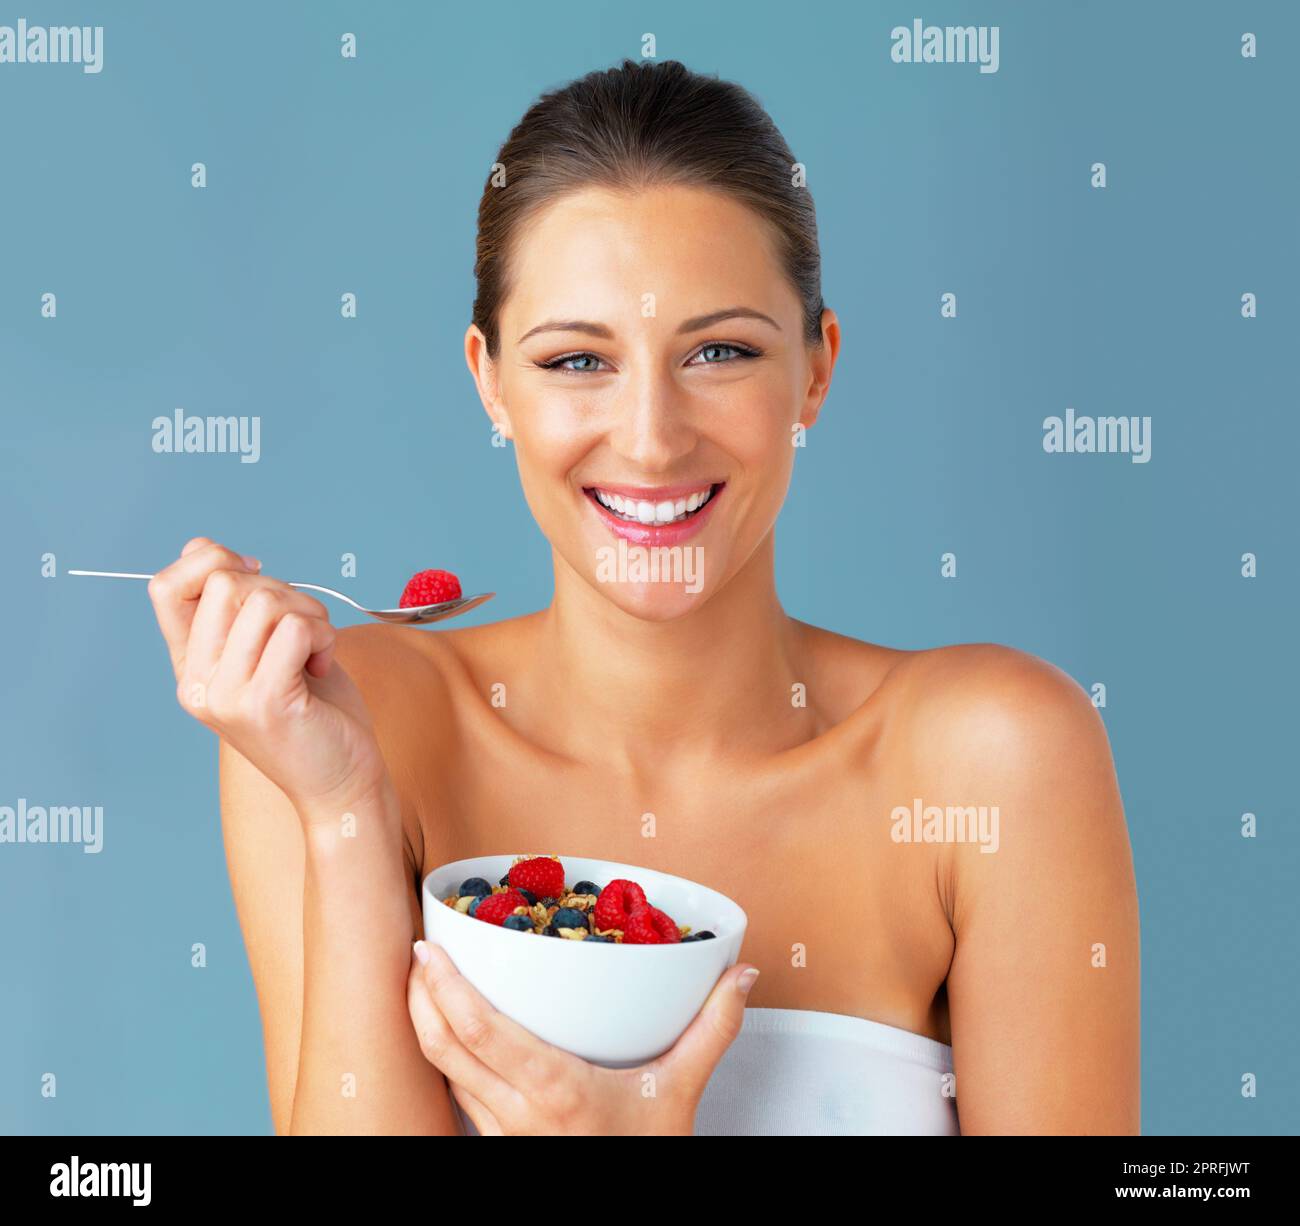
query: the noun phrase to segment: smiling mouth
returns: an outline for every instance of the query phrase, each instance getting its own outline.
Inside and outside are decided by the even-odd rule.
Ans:
[[[724,486],[725,481],[708,485],[681,497],[654,501],[617,494],[599,487],[586,487],[583,492],[615,518],[628,523],[649,527],[657,527],[684,522],[692,518],[715,498]]]

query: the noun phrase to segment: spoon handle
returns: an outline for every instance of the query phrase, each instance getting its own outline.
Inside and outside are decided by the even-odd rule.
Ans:
[[[364,613],[371,612],[344,594],[322,586],[303,582],[288,582],[288,586],[298,589],[305,589],[320,592],[341,600],[353,608]],[[150,574],[123,572],[110,572],[70,569],[65,573],[72,575],[142,580],[151,580],[154,576]]]
[[[110,572],[70,569],[66,573],[70,575],[76,575],[145,580],[153,579],[154,575],[122,572]]]
[[[150,580],[156,576],[142,573],[93,571],[89,570],[69,569],[65,574],[72,575],[142,580]],[[325,593],[345,601],[361,611],[366,611],[346,596],[331,589],[312,584],[300,582],[288,582],[288,586],[301,589],[308,589]]]

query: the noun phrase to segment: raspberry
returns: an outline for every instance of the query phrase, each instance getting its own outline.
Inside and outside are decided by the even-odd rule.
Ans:
[[[681,939],[679,928],[673,920],[663,911],[647,904],[633,909],[623,928],[623,944],[644,944],[679,943]]]
[[[481,899],[475,910],[474,918],[502,927],[506,917],[512,914],[517,907],[527,905],[523,897],[511,889],[498,894],[490,895]]]
[[[609,882],[599,895],[593,911],[597,928],[603,931],[625,928],[630,912],[637,907],[648,905],[645,893],[640,884],[624,879],[616,879]]]
[[[431,569],[418,572],[408,581],[400,599],[399,608],[405,608],[436,604],[458,599],[463,595],[460,582],[452,572]]]
[[[516,862],[510,869],[508,875],[509,885],[516,890],[526,890],[538,898],[553,896],[557,897],[565,893],[563,866],[558,860],[543,856]]]

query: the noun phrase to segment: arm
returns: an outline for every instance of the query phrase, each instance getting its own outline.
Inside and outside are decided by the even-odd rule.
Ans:
[[[311,801],[292,803],[281,790],[223,739],[220,758],[223,826],[233,890],[261,1008],[273,1122],[277,1133],[460,1135],[443,1076],[425,1060],[411,1023],[406,1000],[412,940],[422,934],[419,863],[407,837],[391,770],[364,794],[321,813]],[[352,627],[339,631],[334,648],[337,665],[355,682],[374,721],[374,736],[386,760],[401,763],[389,716],[400,713],[401,692],[415,663],[382,627]],[[353,813],[355,837],[344,837],[342,814]]]
[[[947,981],[961,1129],[964,1134],[1136,1134],[1139,1129],[1139,916],[1129,840],[1105,729],[1086,694],[1064,674],[1036,659],[995,647],[970,648],[945,679],[930,726],[943,768],[944,804],[999,806],[999,850],[987,854],[971,843],[947,845],[944,878],[956,948]]]
[[[413,878],[404,872],[401,812],[379,729],[345,665],[372,679],[370,697],[381,714],[392,706],[393,690],[410,664],[399,646],[360,631],[336,632],[320,602],[260,572],[261,562],[200,536],[187,542],[179,558],[151,578],[148,591],[170,656],[181,709],[220,736],[224,838],[236,898],[262,1010],[276,1131],[456,1132],[445,1088],[424,1066],[402,1005],[412,936],[420,926]]]
[[[220,752],[223,829],[232,886],[261,1010],[273,1125],[277,1134],[356,1133],[459,1135],[443,1077],[423,1057],[407,1011],[406,990],[412,940],[421,927],[415,865],[409,858],[395,798],[391,795],[349,806],[357,821],[357,838],[341,838],[338,820],[304,821],[281,791],[223,740]],[[355,1077],[354,1097],[345,1097],[344,1074]]]

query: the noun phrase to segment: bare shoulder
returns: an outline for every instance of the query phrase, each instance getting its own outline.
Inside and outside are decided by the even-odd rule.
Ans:
[[[890,677],[898,728],[905,746],[920,756],[942,755],[945,761],[973,778],[992,780],[1009,772],[1054,772],[1060,768],[1109,766],[1110,752],[1104,725],[1089,696],[1076,681],[1058,667],[1030,654],[998,644],[980,643],[907,653]]]
[[[985,855],[959,842],[943,847],[950,919],[957,925],[983,897],[1027,898],[1038,889],[1054,889],[1067,877],[1081,886],[1088,882],[1117,899],[1131,891],[1132,866],[1126,821],[1106,728],[1087,693],[1062,670],[1030,654],[995,644],[971,644],[918,652],[899,664],[892,674],[887,756],[915,790],[902,801],[965,811],[975,806],[998,818],[997,855]]]
[[[368,622],[339,628],[335,651],[336,657],[360,688],[380,688],[400,682],[403,673],[430,658],[418,638],[419,632],[413,628],[376,622]]]
[[[800,635],[811,650],[820,686],[842,718],[874,711],[884,717],[894,737],[894,752],[911,744],[918,752],[929,753],[941,743],[946,754],[968,750],[981,763],[995,744],[1009,752],[1035,738],[1105,733],[1101,722],[1084,690],[1061,669],[1028,653],[993,643],[964,644],[924,650],[896,649],[796,621]]]
[[[479,671],[508,651],[517,635],[516,624],[524,619],[454,629],[435,629],[370,622],[340,629],[335,655],[365,697],[376,725],[389,724],[395,733],[408,723],[407,716],[419,712],[422,738],[439,728],[449,732],[456,722],[457,704],[466,697],[466,687],[474,688]],[[428,718],[436,710],[444,717],[440,721]]]
[[[1031,655],[990,643],[917,652],[892,672],[887,752],[901,813],[896,840],[936,843],[936,881],[956,942],[946,982],[955,1050],[960,1067],[962,1134],[1129,1133],[1138,1129],[1140,946],[1137,894],[1127,827],[1106,730],[1087,693],[1060,669]]]
[[[960,843],[944,847],[950,917],[957,928],[986,900],[996,899],[999,913],[1016,900],[1026,908],[1043,893],[1051,893],[1061,906],[1071,890],[1090,890],[1125,911],[1133,901],[1133,869],[1126,821],[1106,729],[1088,694],[1062,670],[1028,653],[993,644],[972,644],[919,652],[899,665],[890,681],[898,689],[892,704],[890,751],[925,804],[963,810],[978,806],[997,818],[996,856]],[[1005,912],[1007,923],[1017,923],[1014,906]]]

